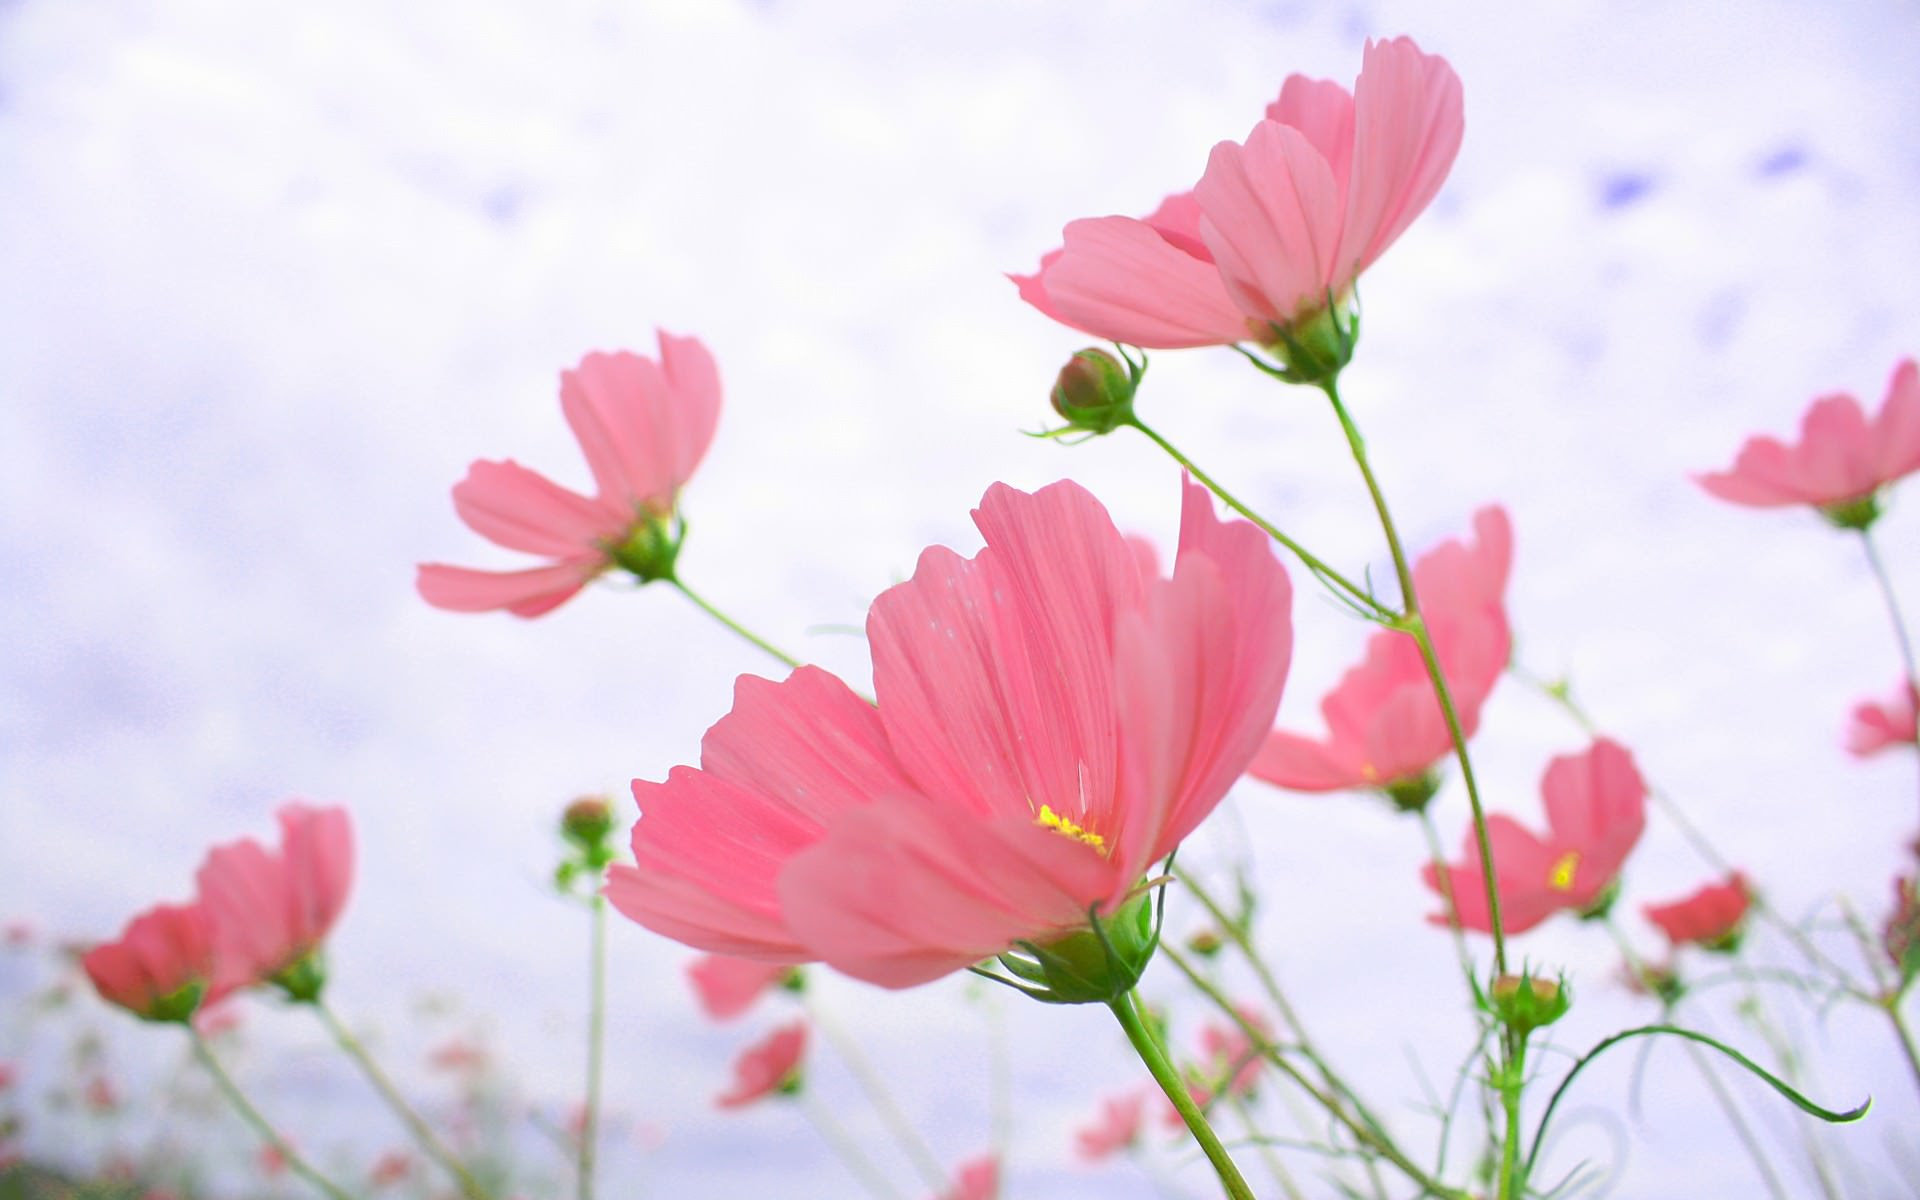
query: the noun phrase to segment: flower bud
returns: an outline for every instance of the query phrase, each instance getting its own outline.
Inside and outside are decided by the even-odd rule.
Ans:
[[[1101,435],[1131,422],[1133,398],[1143,370],[1098,348],[1088,348],[1077,352],[1061,370],[1051,395],[1052,406],[1071,429]]]
[[[1501,1023],[1524,1037],[1535,1029],[1550,1025],[1564,1015],[1570,1006],[1570,992],[1564,981],[1541,979],[1524,971],[1521,975],[1503,975],[1494,980],[1489,990],[1489,999],[1494,1013]]]
[[[1424,811],[1439,789],[1440,779],[1436,772],[1430,770],[1391,781],[1381,788],[1381,792],[1398,812],[1418,814]]]
[[[1219,953],[1223,946],[1223,941],[1219,933],[1210,928],[1204,928],[1190,935],[1187,941],[1188,950],[1202,958],[1211,958]]]
[[[610,806],[606,798],[595,796],[582,796],[569,804],[562,816],[561,829],[566,839],[584,850],[591,850],[606,841],[612,830],[612,815]]]

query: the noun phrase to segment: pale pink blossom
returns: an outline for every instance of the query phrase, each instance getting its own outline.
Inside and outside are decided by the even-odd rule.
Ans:
[[[158,905],[132,919],[117,941],[97,945],[82,956],[82,966],[101,997],[149,1020],[187,1020],[201,1003],[211,1003],[216,996],[213,922],[200,903],[181,905]]]
[[[794,1090],[798,1087],[807,1038],[807,1028],[804,1021],[796,1020],[773,1031],[769,1036],[745,1050],[734,1063],[734,1080],[731,1088],[714,1098],[718,1107],[729,1109],[741,1107],[774,1093]]]
[[[1911,685],[1903,682],[1889,701],[1862,701],[1853,710],[1846,736],[1846,749],[1856,757],[1867,757],[1894,746],[1920,744],[1920,698]]]
[[[1385,629],[1370,636],[1364,657],[1321,702],[1328,733],[1320,740],[1280,730],[1269,735],[1249,771],[1258,778],[1295,791],[1320,792],[1364,788],[1388,790],[1418,779],[1453,751],[1452,738],[1415,639],[1408,633]],[[1482,706],[1508,664],[1513,640],[1503,601],[1512,558],[1512,526],[1502,507],[1488,506],[1474,515],[1474,542],[1448,540],[1419,559],[1413,569],[1416,591],[1464,733],[1473,736]]]
[[[616,565],[628,566],[644,579],[670,571],[676,535],[666,529],[681,490],[703,457],[715,433],[720,405],[719,379],[713,360],[699,340],[658,333],[659,361],[627,352],[588,354],[577,367],[561,374],[561,405],[595,480],[592,497],[569,490],[512,461],[477,460],[453,491],[457,514],[471,529],[501,546],[548,558],[547,565],[504,572],[422,563],[417,578],[418,591],[430,604],[459,612],[504,609],[522,617],[539,616],[567,600],[598,575]]]
[[[1244,143],[1219,142],[1193,192],[1170,197],[1145,220],[1114,216],[1077,220],[1065,226],[1063,247],[1047,255],[1035,275],[1013,277],[1023,298],[1054,319],[1103,338],[1151,348],[1175,348],[1250,341],[1264,344],[1330,302],[1343,303],[1359,275],[1393,243],[1437,194],[1460,147],[1464,126],[1461,84],[1450,65],[1404,38],[1368,42],[1353,94],[1337,83],[1292,75]]]
[[[1170,581],[1142,574],[1139,557],[1096,500],[1076,484],[1062,481],[1030,495],[995,484],[973,515],[987,546],[970,560],[939,546],[923,552],[914,577],[877,598],[867,621],[877,705],[870,705],[827,671],[805,666],[781,683],[741,676],[732,712],[706,733],[701,768],[675,767],[665,783],[634,783],[641,816],[631,836],[636,865],[613,867],[606,893],[617,909],[656,932],[713,952],[787,963],[818,960],[883,987],[910,987],[1010,950],[1017,941],[1048,942],[1088,929],[1090,908],[1110,914],[1131,897],[1146,871],[1198,826],[1244,769],[1273,719],[1291,653],[1290,584],[1263,534],[1250,524],[1216,520],[1206,490],[1186,484],[1179,549]]]
[[[353,838],[348,812],[342,807],[318,807],[291,801],[278,810],[281,846],[274,851],[249,838],[212,849],[196,875],[199,892],[215,927],[219,985],[225,990],[265,982],[301,963],[320,948],[345,904],[353,875]]]
[[[764,992],[782,981],[793,968],[783,963],[768,963],[716,954],[702,955],[688,966],[687,974],[704,1013],[716,1021],[728,1020],[747,1011]]]
[[[1000,1190],[1000,1165],[997,1157],[990,1154],[967,1161],[956,1170],[952,1187],[940,1194],[937,1200],[996,1200]]]
[[[1199,1072],[1209,1096],[1217,1089],[1230,1096],[1251,1096],[1266,1060],[1259,1048],[1238,1023],[1216,1020],[1202,1027]],[[1272,1041],[1271,1027],[1262,1015],[1249,1006],[1238,1006],[1240,1014],[1268,1042]],[[1203,1105],[1207,1100],[1196,1097]]]
[[[1675,946],[1689,942],[1706,946],[1726,946],[1739,934],[1751,905],[1752,893],[1743,875],[1736,871],[1723,883],[1706,885],[1681,900],[1662,905],[1644,904],[1642,911],[1649,921],[1658,927]]]
[[[1770,436],[1753,436],[1741,448],[1731,471],[1702,473],[1694,477],[1710,494],[1740,505],[1767,507],[1807,504],[1825,509],[1871,499],[1880,488],[1920,468],[1920,366],[1910,357],[1896,365],[1881,412],[1869,421],[1856,398],[1839,392],[1817,399],[1803,417],[1799,443],[1789,446]]]
[[[1549,832],[1542,838],[1502,813],[1488,816],[1487,825],[1505,934],[1529,930],[1557,911],[1590,912],[1607,900],[1625,859],[1644,830],[1646,787],[1627,749],[1602,737],[1583,753],[1553,758],[1541,783]],[[1471,826],[1463,838],[1460,864],[1448,867],[1447,879],[1461,926],[1490,932],[1491,923],[1477,845]],[[1443,895],[1438,870],[1430,863],[1422,869],[1426,886]],[[1448,925],[1445,911],[1428,917],[1433,924]]]
[[[1138,1090],[1104,1099],[1099,1114],[1092,1123],[1076,1130],[1075,1145],[1078,1156],[1087,1162],[1097,1162],[1135,1145],[1139,1137],[1146,1095]]]

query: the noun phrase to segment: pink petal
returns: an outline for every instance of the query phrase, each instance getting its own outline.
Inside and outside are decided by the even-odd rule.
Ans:
[[[1675,946],[1684,942],[1706,943],[1716,941],[1734,932],[1745,917],[1751,903],[1751,893],[1743,876],[1736,870],[1724,884],[1708,884],[1681,900],[1663,905],[1643,905],[1642,911],[1649,921],[1661,929]]]
[[[1772,507],[1819,502],[1803,484],[1786,446],[1772,437],[1756,436],[1744,443],[1730,471],[1698,473],[1693,478],[1709,493],[1728,502],[1755,507]]]
[[[211,848],[196,876],[198,892],[212,922],[218,954],[216,977],[223,990],[257,984],[293,963],[295,935],[286,896],[284,860],[251,838]]]
[[[1857,757],[1866,757],[1889,747],[1920,742],[1920,719],[1917,715],[1920,702],[1911,686],[1903,682],[1892,699],[1885,702],[1863,701],[1853,711],[1846,739],[1846,749]]]
[[[354,858],[351,822],[346,809],[339,807],[316,807],[296,802],[283,806],[276,815],[282,831],[281,845],[292,906],[291,923],[297,944],[309,950],[324,940],[342,911],[351,886]]]
[[[1520,933],[1532,928],[1563,906],[1545,884],[1557,857],[1553,850],[1531,832],[1503,813],[1489,816],[1487,826],[1502,912],[1503,933]],[[1448,880],[1462,928],[1489,933],[1491,922],[1475,836],[1470,826],[1462,839],[1459,865],[1448,867]],[[1440,894],[1439,874],[1431,862],[1422,868],[1423,878],[1429,888]],[[1450,924],[1444,911],[1428,916],[1429,923],[1443,926]]]
[[[676,493],[692,473],[710,443],[717,424],[720,396],[717,368],[699,341],[660,333],[661,362],[628,352],[587,354],[577,368],[562,373],[561,405],[595,476],[600,498],[626,513],[642,510],[658,515],[671,511]]]
[[[478,460],[471,465],[467,477],[452,490],[457,512],[469,527],[501,546],[557,558],[574,557],[606,540],[617,540],[624,534],[629,518],[625,513],[558,486],[541,475],[510,461]]]
[[[720,382],[717,367],[711,355],[700,341],[694,338],[671,335],[661,331],[656,334],[661,364],[674,407],[672,473],[678,487],[690,479],[710,446],[716,432],[721,404]]]
[[[1347,195],[1354,148],[1355,111],[1354,98],[1347,88],[1333,81],[1317,80],[1296,74],[1288,77],[1277,100],[1268,106],[1265,114],[1267,119],[1299,130],[1327,162],[1337,191],[1342,195]]]
[[[1264,120],[1254,127],[1244,146],[1225,141],[1216,145],[1194,194],[1206,215],[1201,229],[1229,296],[1248,315],[1285,326],[1303,311],[1325,306],[1328,291],[1342,292],[1349,280],[1334,278],[1335,255],[1340,239],[1343,205],[1328,162],[1300,130]]]
[[[764,992],[782,979],[791,968],[787,964],[764,962],[708,953],[688,966],[687,975],[694,987],[703,1012],[712,1020],[723,1021],[744,1014]]]
[[[1347,195],[1343,226],[1330,280],[1337,290],[1377,260],[1427,206],[1443,185],[1465,134],[1461,82],[1443,57],[1422,53],[1411,39],[1404,38],[1368,43],[1355,90],[1352,183]]]
[[[1562,851],[1576,851],[1580,857],[1568,903],[1570,907],[1585,908],[1617,877],[1624,860],[1644,830],[1646,787],[1627,749],[1609,739],[1600,738],[1584,753],[1553,758],[1542,780],[1542,795],[1553,842]]]
[[[1278,730],[1271,732],[1249,767],[1249,773],[1267,782],[1289,790],[1308,792],[1326,792],[1368,787],[1377,781],[1366,776],[1363,762],[1344,753],[1353,748],[1351,743],[1318,742],[1296,734]]]
[[[1857,400],[1849,394],[1838,393],[1817,399],[1803,418],[1800,443],[1791,454],[1800,487],[1812,503],[1823,503],[1854,498],[1869,493],[1882,482],[1876,475],[1876,452],[1873,433]]]
[[[1898,364],[1890,381],[1883,407],[1874,421],[1874,443],[1877,452],[1874,476],[1882,483],[1890,482],[1920,469],[1920,365],[1911,357]]]
[[[1114,216],[1077,220],[1065,226],[1063,248],[1043,262],[1039,284],[1045,303],[1035,305],[1056,319],[1097,337],[1149,348],[1180,348],[1234,343],[1249,336],[1246,316],[1228,295],[1213,264],[1186,251],[1147,222]],[[1035,303],[1031,287],[1022,284],[1022,296]]]
[[[422,564],[417,568],[416,590],[430,605],[451,611],[474,612],[504,609],[524,618],[544,614],[573,596],[607,566],[604,560],[596,556],[513,572],[497,572],[440,564]]]
[[[734,1063],[734,1085],[715,1098],[716,1106],[725,1109],[741,1107],[773,1093],[798,1073],[807,1044],[807,1029],[804,1021],[795,1021],[773,1031],[768,1037],[748,1048]]]

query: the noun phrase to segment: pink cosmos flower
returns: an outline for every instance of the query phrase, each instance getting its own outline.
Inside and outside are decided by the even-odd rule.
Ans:
[[[793,969],[787,964],[762,962],[723,955],[709,954],[701,957],[688,966],[687,975],[695,990],[702,1010],[713,1020],[724,1021],[744,1013],[769,988],[780,982]]]
[[[196,875],[200,894],[215,927],[219,985],[224,991],[269,981],[308,960],[324,941],[346,901],[353,872],[353,840],[348,812],[342,807],[316,807],[293,801],[281,807],[277,814],[282,833],[280,850],[270,850],[250,838],[212,849]]]
[[[181,905],[158,905],[133,918],[117,941],[95,946],[81,958],[83,968],[101,996],[149,1021],[185,1021],[202,1002],[211,1003],[220,992],[215,985],[214,929],[212,919],[200,903]]]
[[[939,546],[923,552],[914,577],[879,596],[867,620],[877,706],[822,669],[802,667],[780,684],[742,675],[732,711],[706,733],[701,768],[675,767],[665,783],[634,782],[641,815],[631,835],[636,865],[613,867],[605,894],[620,911],[648,928],[704,950],[787,963],[820,960],[863,980],[894,988],[917,985],[1029,942],[1044,944],[1088,929],[1090,908],[1111,915],[1133,895],[1149,865],[1164,857],[1214,808],[1257,749],[1279,701],[1291,652],[1291,585],[1260,531],[1247,523],[1217,521],[1205,489],[1186,483],[1179,550],[1171,580],[1148,575],[1101,505],[1078,485],[1063,481],[1029,495],[996,483],[973,514],[987,546],[970,560]]]
[[[1920,744],[1920,697],[1911,685],[1903,682],[1892,699],[1884,702],[1863,701],[1854,709],[1846,736],[1846,749],[1856,757],[1867,757],[1893,746]]]
[[[1439,191],[1461,144],[1464,126],[1461,82],[1443,58],[1423,53],[1409,38],[1368,42],[1354,93],[1336,83],[1292,75],[1244,143],[1220,142],[1193,192],[1170,197],[1145,220],[1114,216],[1077,220],[1065,226],[1063,247],[1047,255],[1034,276],[1013,276],[1023,298],[1056,320],[1103,338],[1150,348],[1177,348],[1241,342],[1273,343],[1282,330],[1347,297],[1357,277],[1397,239]]]
[[[1200,1072],[1208,1086],[1208,1093],[1224,1084],[1224,1093],[1234,1096],[1250,1096],[1254,1090],[1265,1059],[1253,1042],[1237,1023],[1211,1022],[1201,1030]],[[1238,1006],[1243,1017],[1270,1042],[1272,1038],[1270,1025],[1262,1015],[1248,1006]],[[1208,1100],[1196,1096],[1197,1101],[1203,1104]]]
[[[1138,1140],[1146,1096],[1140,1090],[1104,1099],[1099,1116],[1092,1123],[1076,1131],[1075,1143],[1077,1155],[1086,1162],[1096,1162],[1133,1146]]]
[[[1897,364],[1881,412],[1869,422],[1854,396],[1840,392],[1817,399],[1802,420],[1800,443],[1791,447],[1769,436],[1754,436],[1744,444],[1731,471],[1698,474],[1695,478],[1710,494],[1737,504],[1759,507],[1805,504],[1828,510],[1855,508],[1864,503],[1871,512],[1874,494],[1882,487],[1920,468],[1920,366],[1911,357]]]
[[[431,605],[455,611],[507,610],[522,617],[538,616],[558,606],[611,566],[625,566],[645,580],[668,576],[677,542],[667,529],[678,494],[703,457],[714,435],[720,404],[719,378],[712,357],[698,340],[658,333],[659,362],[628,352],[592,353],[561,377],[561,407],[594,476],[597,491],[588,498],[511,461],[477,460],[453,493],[457,512],[467,525],[496,544],[549,558],[549,564],[519,571],[498,572],[435,564],[419,566],[417,589]]]
[[[1390,793],[1412,786],[1423,805],[1432,788],[1420,783],[1435,763],[1453,752],[1452,739],[1415,640],[1407,633],[1384,629],[1369,638],[1363,663],[1349,671],[1321,705],[1329,733],[1320,741],[1282,730],[1271,733],[1249,770],[1255,777],[1291,790],[1313,792],[1374,788]],[[1415,587],[1463,729],[1469,737],[1475,732],[1481,708],[1510,660],[1512,640],[1503,600],[1512,558],[1512,525],[1503,509],[1493,505],[1475,513],[1475,542],[1447,541],[1420,558],[1413,568]]]
[[[1000,1165],[996,1156],[985,1155],[962,1164],[956,1172],[953,1186],[941,1195],[937,1200],[997,1200],[1000,1188]]]
[[[734,1064],[734,1083],[728,1090],[715,1098],[717,1107],[729,1109],[742,1107],[773,1093],[797,1090],[807,1038],[805,1021],[797,1020],[777,1029],[766,1038],[745,1050]]]
[[[1487,822],[1505,933],[1512,934],[1528,930],[1562,908],[1586,913],[1605,903],[1626,857],[1644,830],[1646,787],[1625,747],[1601,737],[1584,753],[1557,757],[1550,762],[1541,784],[1549,831],[1544,839],[1503,814],[1490,815]],[[1490,932],[1490,919],[1476,842],[1470,827],[1463,841],[1461,864],[1448,867],[1448,881],[1461,926]],[[1435,865],[1422,868],[1426,886],[1444,895]],[[1447,925],[1445,911],[1428,917],[1432,924]]]
[[[1661,929],[1675,946],[1689,942],[1713,948],[1730,947],[1737,938],[1751,905],[1752,895],[1744,876],[1736,870],[1725,883],[1706,885],[1684,899],[1663,905],[1645,905],[1642,910],[1647,919]]]

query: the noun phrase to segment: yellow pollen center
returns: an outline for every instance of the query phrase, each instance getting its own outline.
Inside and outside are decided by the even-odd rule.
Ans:
[[[1036,823],[1057,833],[1090,846],[1104,858],[1109,852],[1105,837],[1057,814],[1048,805],[1042,804],[1036,817]]]
[[[1563,892],[1572,891],[1581,855],[1576,851],[1568,851],[1555,862],[1550,872],[1548,882],[1551,889]]]

